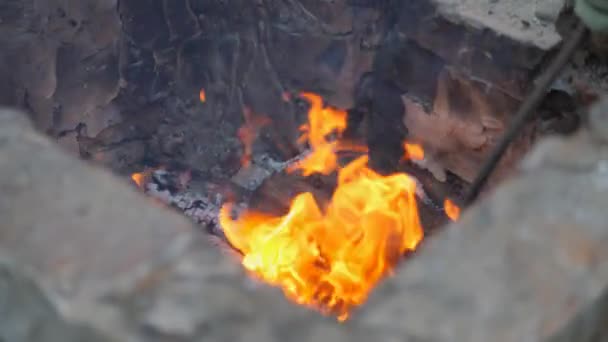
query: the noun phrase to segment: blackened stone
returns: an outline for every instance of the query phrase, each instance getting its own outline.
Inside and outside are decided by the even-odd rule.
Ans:
[[[435,99],[438,79],[441,72],[445,66],[445,62],[436,55],[422,48],[413,41],[404,39],[399,37],[395,34],[390,34],[377,53],[374,62],[374,74],[380,79],[392,81],[402,92],[426,105],[428,110]]]
[[[190,7],[192,11],[198,19],[202,33],[206,35],[217,34],[239,31],[254,26],[259,19],[256,9],[256,5],[254,1],[244,0],[231,0],[219,1],[197,0],[189,0]]]
[[[139,47],[150,49],[160,49],[168,47],[170,34],[165,19],[162,0],[120,0],[118,9],[122,24],[124,34],[134,43]]]
[[[372,167],[384,172],[390,172],[394,171],[402,156],[402,143],[405,138],[407,131],[403,123],[402,118],[405,112],[405,107],[401,99],[401,93],[399,89],[387,81],[377,80],[373,86],[370,112],[368,120],[367,135],[367,143],[370,153],[370,163]]]
[[[163,7],[166,19],[171,35],[171,39],[185,39],[193,36],[200,32],[200,30],[197,19],[190,7],[188,0],[163,0]]]
[[[520,97],[529,88],[534,71],[548,51],[552,49],[560,42],[560,38],[554,28],[527,25],[521,26],[521,20],[513,21],[517,15],[527,18],[521,8],[515,9],[502,4],[496,4],[483,0],[462,0],[455,2],[440,0],[414,0],[403,2],[397,28],[399,33],[413,40],[418,44],[444,59],[447,63],[460,69],[471,76],[494,84],[513,96]],[[506,12],[500,15],[489,13],[477,13],[485,8],[492,9],[495,7]],[[515,7],[520,0],[506,1]],[[528,7],[533,6],[532,2],[519,4]],[[531,7],[529,15],[533,17],[533,11]]]
[[[359,7],[355,9],[344,0],[330,2],[302,1],[299,7],[294,1],[290,4],[277,2],[267,6],[267,16],[270,21],[264,39],[270,60],[285,88],[292,90],[303,90],[316,92],[323,96],[331,105],[342,108],[349,108],[353,106],[354,88],[362,74],[370,71],[375,52],[362,46],[363,41],[374,40],[377,23],[384,21],[384,16],[374,9]]]
[[[318,64],[323,64],[336,74],[339,74],[343,67],[345,62],[347,51],[347,44],[343,41],[332,41],[329,45],[318,57]]]

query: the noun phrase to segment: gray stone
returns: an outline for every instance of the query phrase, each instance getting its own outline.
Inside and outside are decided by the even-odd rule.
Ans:
[[[396,329],[390,322],[393,317],[402,317],[398,330],[429,341],[543,341],[556,336],[568,336],[575,341],[601,341],[608,337],[608,331],[599,314],[605,311],[605,293],[608,283],[608,254],[606,248],[608,233],[606,208],[608,197],[608,148],[596,144],[584,132],[571,139],[553,139],[536,148],[520,174],[465,213],[461,220],[430,240],[415,258],[402,267],[401,271],[381,287],[365,308],[359,319],[382,329]],[[580,312],[581,318],[571,322]]]
[[[492,1],[487,0],[415,0],[403,3],[398,26],[399,33],[440,57],[448,64],[474,79],[482,80],[510,95],[518,98],[524,94],[531,83],[532,71],[538,66],[545,54],[560,43],[561,38],[554,26],[539,23],[534,17],[534,2],[525,0]]]
[[[110,340],[91,329],[83,326],[71,325],[63,321],[53,306],[38,286],[17,263],[0,255],[0,317],[0,340],[4,341],[19,342],[39,341],[58,342],[79,342],[109,342]]]
[[[465,25],[478,28],[484,27],[507,36],[511,39],[547,50],[552,48],[562,40],[553,26],[539,23],[534,19],[535,8],[544,7],[548,8],[550,4],[553,12],[559,13],[565,5],[565,1],[545,0],[530,1],[524,0],[506,0],[502,1],[482,0],[432,0],[437,4],[439,12],[455,21],[462,21]]]
[[[536,7],[534,13],[535,17],[544,22],[551,24],[556,23],[559,16],[566,4],[566,0],[537,0],[535,3]]]
[[[32,129],[23,114],[3,109],[0,113],[0,188],[3,192],[0,202],[0,214],[3,218],[0,231],[0,255],[7,255],[19,261],[17,271],[30,273],[50,299],[37,299],[40,303],[26,309],[15,319],[22,324],[39,319],[38,311],[57,312],[57,324],[51,322],[53,317],[40,319],[64,337],[65,342],[80,341],[78,333],[65,337],[71,330],[62,328],[61,324],[84,324],[120,341],[159,341],[179,339],[186,341],[312,341],[308,331],[327,332],[340,341],[393,341],[397,336],[360,326],[340,326],[331,319],[325,319],[316,313],[289,303],[278,292],[264,286],[251,288],[234,255],[223,255],[215,245],[192,230],[192,225],[183,217],[166,208],[148,200],[126,183],[99,169],[70,157]],[[35,299],[35,290],[11,282],[0,294],[15,298],[16,286]],[[7,335],[11,330],[0,331]]]
[[[72,305],[65,303],[76,302],[83,297],[93,301],[107,292],[113,285],[123,282],[132,284],[145,269],[144,261],[150,265],[162,262],[166,250],[182,235],[189,234],[191,225],[183,218],[166,216],[145,201],[125,182],[117,181],[110,175],[89,165],[80,162],[58,150],[51,142],[35,133],[25,122],[23,114],[3,110],[0,115],[0,186],[3,190],[0,206],[3,218],[0,231],[0,249],[9,253],[16,259],[32,268],[62,314],[72,316]],[[96,189],[88,187],[97,183],[97,179],[104,179],[115,185]],[[138,222],[147,222],[141,227]],[[141,241],[135,247],[134,241]],[[120,195],[124,191],[126,198]]]
[[[118,85],[117,57],[114,53],[120,30],[119,20],[115,9],[116,0],[77,1],[73,0],[39,0],[19,1],[9,0],[0,5],[0,18],[2,22],[0,45],[0,62],[12,67],[0,70],[1,76],[14,82],[14,87],[5,91],[15,93],[12,99],[3,101],[0,105],[17,105],[27,107],[32,111],[35,124],[42,130],[59,130],[72,128],[79,122],[85,121],[86,116],[99,107],[104,106],[117,95]]]

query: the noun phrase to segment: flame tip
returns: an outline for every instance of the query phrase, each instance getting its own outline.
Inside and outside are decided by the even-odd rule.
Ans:
[[[444,202],[444,210],[449,219],[453,221],[458,221],[460,217],[461,212],[461,208],[454,203],[453,201],[448,198],[446,198]]]

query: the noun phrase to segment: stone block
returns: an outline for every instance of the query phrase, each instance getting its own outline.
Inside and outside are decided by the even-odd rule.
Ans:
[[[512,114],[517,110],[518,101],[495,88],[486,88],[483,83],[472,80],[453,70],[443,69],[437,77],[436,89],[433,101],[426,106],[418,101],[411,100],[421,98],[414,94],[406,93],[402,98],[405,104],[403,121],[409,132],[409,139],[423,144],[428,156],[433,158],[443,167],[466,181],[471,182],[476,177],[479,166],[488,156],[510,122]],[[491,183],[495,183],[511,174],[515,165],[531,147],[536,133],[533,126],[527,126],[509,148],[499,167],[492,177]]]
[[[459,69],[473,78],[483,80],[498,87],[503,91],[517,98],[524,94],[530,85],[534,70],[549,51],[557,46],[561,39],[553,25],[539,22],[534,17],[534,2],[525,0],[494,1],[490,0],[416,0],[403,3],[400,9],[400,16],[397,27],[399,33],[444,59],[446,63]]]

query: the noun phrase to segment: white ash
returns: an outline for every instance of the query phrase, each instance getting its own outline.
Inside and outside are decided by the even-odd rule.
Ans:
[[[422,203],[430,207],[435,210],[440,211],[444,211],[444,207],[443,204],[436,203],[426,192],[423,187],[422,183],[412,176],[416,183],[416,187],[415,194],[420,201]]]
[[[211,233],[215,235],[221,236],[221,231],[218,225],[218,216],[222,201],[221,194],[215,194],[211,195],[193,192],[188,190],[180,190],[172,184],[180,175],[163,170],[157,170],[152,173],[151,181],[145,185],[145,193],[150,196],[161,201],[167,205],[177,208],[196,223],[204,227]]]
[[[170,206],[177,208],[196,223],[202,226],[211,234],[223,239],[224,235],[219,224],[219,212],[224,200],[220,193],[205,193],[195,192],[188,189],[180,189],[179,182],[179,172],[172,172],[164,170],[157,170],[152,173],[151,181],[145,185],[145,193],[152,197],[157,199]],[[303,159],[308,154],[304,153],[285,162],[278,162],[266,155],[255,158],[252,165],[239,171],[233,178],[233,182],[250,191],[254,191],[267,179],[276,173],[283,172],[285,169]],[[416,195],[422,203],[437,210],[443,210],[443,206],[435,202],[428,196],[421,183],[416,179]],[[233,211],[236,215],[247,207],[246,203],[237,203]]]
[[[176,172],[160,169],[153,172],[149,182],[145,186],[145,194],[157,199],[170,206],[177,208],[196,223],[204,227],[209,233],[223,238],[223,233],[219,225],[219,212],[224,200],[220,193],[202,193],[183,188],[179,183],[180,172]],[[281,172],[294,163],[302,159],[302,155],[284,162],[279,162],[264,154],[254,159],[252,165],[239,171],[233,178],[233,182],[250,191],[254,191],[267,179],[276,173]],[[239,212],[246,208],[246,203],[237,203],[234,211]]]

